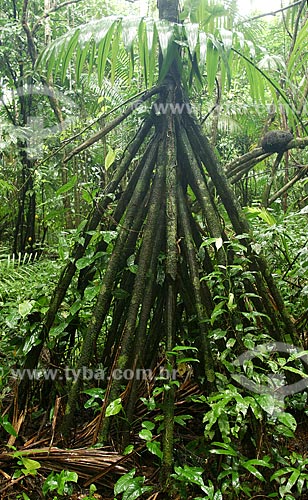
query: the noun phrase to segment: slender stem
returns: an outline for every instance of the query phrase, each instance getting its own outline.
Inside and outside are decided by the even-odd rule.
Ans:
[[[178,195],[179,215],[183,233],[184,236],[183,243],[186,253],[191,281],[194,292],[194,296],[201,337],[201,352],[204,372],[208,383],[208,387],[209,391],[215,388],[215,373],[214,366],[208,334],[207,324],[206,320],[208,319],[206,309],[203,303],[202,298],[196,252],[193,242],[186,203],[183,191],[181,186],[178,186]]]
[[[154,95],[160,92],[161,87],[155,87],[148,91],[131,104],[119,115],[107,124],[106,126],[91,137],[79,145],[69,153],[63,161],[66,164],[72,157],[85,150],[108,134],[111,131],[115,128],[125,119],[136,109],[143,103]]]
[[[120,353],[118,356],[118,362],[115,368],[123,369],[127,364],[131,350],[133,336],[135,332],[138,312],[143,299],[147,280],[147,272],[149,268],[152,256],[153,248],[153,241],[157,235],[158,216],[160,212],[160,208],[162,199],[164,180],[165,175],[163,167],[158,163],[157,169],[152,188],[148,214],[144,230],[143,238],[138,265],[138,272],[136,275],[125,326],[121,338],[121,344]],[[111,380],[111,385],[109,398],[106,398],[104,406],[119,396],[122,380]],[[101,431],[101,440],[106,440],[110,423],[110,419],[104,418]],[[165,146],[164,141],[161,141],[158,154],[159,159]]]

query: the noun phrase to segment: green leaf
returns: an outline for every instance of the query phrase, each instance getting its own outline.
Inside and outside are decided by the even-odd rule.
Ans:
[[[276,406],[275,399],[271,394],[263,394],[257,395],[256,393],[255,398],[258,403],[265,412],[271,415],[273,415]]]
[[[97,257],[92,254],[89,255],[81,258],[76,261],[76,268],[79,270],[83,269],[91,264],[95,259]]]
[[[186,36],[191,56],[193,56],[195,52],[197,43],[198,42],[199,26],[197,23],[185,23],[185,28]]]
[[[147,449],[153,454],[157,456],[158,458],[162,459],[163,457],[163,453],[161,449],[160,448],[160,443],[156,441],[150,441],[146,443],[146,445]]]
[[[128,487],[127,491],[125,491],[123,495],[122,500],[135,500],[144,494],[144,493],[151,492],[153,488],[149,486],[142,486],[139,481],[138,483],[137,481],[137,477]],[[142,478],[143,480],[144,482],[144,478]]]
[[[242,462],[241,465],[258,479],[264,482],[265,480],[265,479],[261,473],[257,470],[251,462],[252,461],[247,461],[249,462]]]
[[[11,435],[15,437],[19,436],[18,435],[12,424],[9,422],[8,417],[6,414],[4,417],[1,417],[0,415],[0,424],[4,429],[7,432]]]
[[[127,490],[129,484],[134,477],[135,473],[136,473],[136,469],[133,469],[119,478],[114,487],[114,494],[115,496]]]
[[[298,479],[301,474],[301,471],[299,470],[294,470],[287,482],[286,486],[286,490],[292,491],[291,490],[293,486],[294,486]]]
[[[125,48],[128,53],[130,52],[133,44],[137,36],[139,25],[141,21],[139,17],[124,17],[122,21],[122,35],[123,43]]]
[[[88,389],[83,391],[83,393],[88,395],[92,397],[91,398],[88,402],[92,400],[97,399],[103,400],[105,396],[105,389],[104,389],[97,387],[96,388]],[[86,408],[86,404],[85,402],[85,406]]]
[[[238,455],[237,451],[232,448],[233,447],[226,443],[217,442],[213,442],[212,445],[221,447],[219,449],[215,448],[210,450],[212,454],[220,454],[232,456],[238,456]]]
[[[155,424],[153,422],[149,421],[143,421],[142,423],[142,427],[146,428],[147,430],[151,431],[155,428]]]
[[[22,351],[23,355],[26,355],[35,345],[39,345],[41,342],[41,341],[38,337],[38,332],[36,331],[35,333],[31,335],[26,337],[24,342],[22,346]]]
[[[174,352],[190,350],[194,351],[198,351],[198,348],[193,346],[177,346],[173,347],[172,351],[170,351],[172,354],[173,350]]]
[[[164,59],[165,59],[169,50],[168,50],[170,45],[173,40],[174,36],[173,26],[168,21],[164,20],[158,20],[155,24],[158,34],[159,42],[162,54]]]
[[[204,471],[202,468],[196,467],[192,467],[185,465],[184,464],[184,468],[180,467],[174,467],[175,473],[177,474],[172,474],[172,477],[174,477],[181,480],[181,481],[185,480],[189,483],[195,484],[199,486],[205,493],[206,491],[206,487],[203,480],[202,475]]]
[[[75,33],[71,39],[69,40],[67,45],[65,48],[65,56],[62,65],[62,71],[61,75],[62,81],[64,81],[66,77],[68,66],[72,57],[72,55],[77,45],[79,36],[79,29],[77,29]]]
[[[71,306],[69,311],[72,316],[74,316],[81,308],[83,304],[81,300],[82,299],[77,299]]]
[[[79,83],[85,61],[90,51],[90,48],[91,40],[89,40],[84,48],[78,47],[77,49],[76,62],[75,66],[76,78],[77,85]]]
[[[249,214],[251,214],[260,218],[264,221],[270,226],[271,226],[275,225],[277,221],[276,220],[263,206],[263,208],[253,207],[247,207],[246,210]]]
[[[278,470],[279,471],[274,472],[270,478],[270,482],[271,481],[275,479],[279,478],[284,475],[290,473],[294,471],[294,468],[292,467],[287,467],[283,468]]]
[[[46,495],[46,493],[56,490],[58,486],[58,482],[56,479],[56,474],[53,472],[51,472],[48,476],[44,482],[42,487],[42,491],[43,495]]]
[[[109,404],[106,410],[106,417],[108,417],[116,415],[121,411],[123,407],[122,408],[121,398],[118,398]]]
[[[174,422],[182,426],[186,426],[187,422],[185,421],[190,420],[192,420],[193,417],[190,415],[179,415],[174,417]]]
[[[149,441],[151,440],[153,436],[151,431],[147,429],[143,429],[139,432],[139,436],[142,440],[143,439],[147,441]]]
[[[217,76],[219,57],[219,53],[217,49],[213,44],[213,40],[209,38],[209,34],[208,36],[207,47],[207,53],[206,55],[207,59],[206,63],[207,75],[208,91],[210,95],[212,94],[214,89],[216,76]]]
[[[23,318],[27,316],[32,310],[35,302],[33,301],[25,301],[21,303],[20,303],[18,307],[18,309],[20,316],[24,317]]]
[[[78,479],[78,475],[77,473],[65,470],[62,470],[60,474],[57,476],[57,480],[58,484],[57,491],[60,495],[64,494],[66,485],[69,482],[73,482],[77,483]]]
[[[124,449],[123,454],[124,456],[128,455],[133,452],[134,448],[134,445],[129,445]]]
[[[293,432],[296,430],[297,426],[297,422],[295,418],[290,413],[284,412],[282,412],[278,414],[278,418],[279,422],[280,422],[287,427]]]
[[[22,470],[23,474],[28,475],[35,475],[37,474],[37,470],[41,467],[41,465],[38,461],[24,457],[21,457],[20,460],[23,466],[21,470]]]
[[[98,46],[97,65],[98,81],[100,87],[103,81],[106,64],[107,59],[109,52],[113,33],[116,25],[114,19],[110,18],[109,24],[104,31],[104,38],[100,41]],[[114,71],[114,67],[116,62],[116,59],[112,57],[111,60],[112,71]],[[114,43],[117,44],[118,42],[118,36],[115,37]],[[118,31],[117,34],[118,35]]]
[[[77,175],[74,175],[67,183],[62,186],[56,191],[56,195],[60,195],[66,193],[72,189],[75,185],[77,181]]]
[[[114,163],[116,157],[116,153],[109,145],[108,147],[108,152],[105,158],[105,170],[107,171],[112,164]]]

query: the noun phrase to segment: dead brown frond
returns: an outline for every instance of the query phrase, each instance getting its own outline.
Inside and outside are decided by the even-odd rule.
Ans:
[[[121,475],[126,473],[131,461],[130,456],[124,457],[115,452],[108,449],[85,449],[83,448],[66,450],[54,447],[52,448],[18,449],[19,456],[23,456],[39,462],[41,466],[40,470],[54,471],[59,472],[63,470],[67,470],[78,473],[78,477],[85,479],[88,483],[93,477],[97,477],[96,482],[105,485],[107,484],[105,480],[101,482],[98,476],[106,469],[110,474]],[[15,461],[14,453],[10,452],[0,453],[0,465],[3,469],[11,467]]]

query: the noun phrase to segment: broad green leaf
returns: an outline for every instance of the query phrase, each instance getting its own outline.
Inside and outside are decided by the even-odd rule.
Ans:
[[[139,436],[142,440],[143,439],[147,441],[151,440],[153,436],[151,431],[147,429],[143,429],[139,432]]]
[[[123,455],[125,456],[131,454],[134,449],[134,445],[128,445],[124,450]]]
[[[151,431],[155,428],[155,424],[153,422],[149,421],[143,421],[142,423],[142,427],[143,427],[149,430],[150,431]]]
[[[25,317],[31,312],[34,306],[34,301],[25,301],[21,303],[20,303],[18,307],[19,314],[24,318]]]
[[[179,425],[184,426],[186,426],[188,420],[192,420],[192,416],[190,415],[179,415],[174,417],[174,422]]]
[[[103,240],[108,244],[116,238],[118,234],[116,231],[104,231],[102,232]]]
[[[78,479],[78,474],[75,472],[68,471],[66,470],[62,470],[58,478],[58,483],[57,492],[61,495],[63,495],[65,491],[65,488],[67,484],[67,482],[73,482],[77,483]]]
[[[77,175],[74,175],[67,183],[62,186],[56,191],[56,195],[60,195],[66,193],[72,189],[75,185],[77,181]]]
[[[294,373],[295,373],[301,377],[302,378],[308,378],[308,374],[303,372],[303,371],[296,368],[290,367],[292,366],[285,366],[287,365],[283,366],[283,370],[288,371]]]
[[[119,478],[114,487],[114,494],[117,495],[121,493],[126,490],[129,484],[134,477],[135,473],[136,473],[136,469],[133,469]]]
[[[41,466],[41,465],[38,461],[24,457],[21,457],[20,460],[22,464],[22,472],[26,475],[36,475],[37,471]]]
[[[260,208],[256,207],[249,207],[246,209],[248,213],[253,214],[259,217],[263,220],[270,226],[272,226],[276,224],[276,220],[264,207]]]
[[[40,344],[41,342],[42,341],[38,338],[38,334],[36,331],[35,333],[31,335],[26,337],[24,343],[21,348],[23,355],[27,354],[33,347]]]
[[[273,468],[274,466],[271,462],[270,464],[271,457],[269,456],[265,456],[263,460],[261,459],[252,459],[246,462],[252,465],[260,466],[269,468]]]
[[[107,171],[112,164],[114,163],[116,157],[116,153],[109,145],[108,147],[108,152],[105,159],[105,170]]]
[[[162,459],[163,457],[163,453],[161,449],[160,448],[160,443],[155,441],[150,441],[146,443],[146,445],[147,449],[153,454],[157,456],[158,458]]]
[[[109,404],[106,410],[106,417],[108,417],[116,415],[121,411],[123,407],[122,408],[121,398],[118,398]]]
[[[143,486],[141,482],[139,480],[137,483],[137,477],[128,487],[128,488],[124,493],[122,499],[123,500],[135,500],[140,497],[145,493],[147,493],[151,492],[153,488],[149,486]],[[143,481],[144,483],[144,479],[143,477]]]
[[[8,417],[6,414],[3,418],[0,415],[0,424],[4,429],[6,432],[15,437],[19,436],[18,435],[12,424],[9,422]]]
[[[71,305],[70,310],[70,314],[73,316],[80,310],[83,304],[84,303],[80,300],[82,299],[78,299]]]
[[[275,398],[270,394],[257,394],[256,393],[255,398],[258,403],[265,412],[271,415],[273,415],[273,413],[276,407]]]
[[[207,238],[200,246],[200,248],[209,246],[214,243],[216,243],[217,238]]]
[[[62,321],[59,325],[55,326],[53,326],[50,330],[50,338],[56,338],[60,336],[60,334],[64,332],[68,325],[68,322]]]
[[[106,391],[104,391],[106,390],[98,387],[94,387],[96,388],[89,389],[82,391],[83,393],[91,396],[95,398],[98,398],[103,399]]]
[[[286,485],[286,490],[291,491],[291,490],[296,483],[298,479],[301,474],[301,471],[299,470],[294,470],[290,477],[289,477],[288,481]]]
[[[181,478],[181,480],[186,479],[188,483],[192,483],[198,485],[204,492],[206,491],[206,487],[203,480],[202,475],[204,471],[202,468],[184,465],[184,467],[174,467],[175,473],[177,474],[172,474],[172,478],[173,477],[177,478],[177,476]]]
[[[217,446],[221,447],[220,448],[210,449],[211,453],[218,454],[222,454],[232,456],[238,456],[238,455],[237,451],[232,448],[232,446],[226,443],[218,442],[213,442],[212,445]]]
[[[290,429],[294,432],[296,430],[297,426],[297,422],[295,418],[290,413],[284,412],[280,412],[277,417],[280,423],[281,423]]]
[[[271,481],[280,477],[286,474],[291,473],[295,470],[294,469],[293,467],[285,467],[283,468],[278,470],[273,473],[270,478]]]
[[[58,486],[58,482],[56,478],[56,476],[54,472],[51,472],[48,476],[44,482],[42,487],[42,491],[43,495],[46,495],[46,493],[56,490]]]
[[[265,479],[262,474],[258,471],[250,461],[246,462],[242,462],[242,466],[252,474],[259,480],[264,482],[265,480]]]
[[[76,263],[76,268],[79,270],[83,269],[88,266],[95,260],[96,256],[92,255],[88,255],[90,256],[83,257],[77,260]]]

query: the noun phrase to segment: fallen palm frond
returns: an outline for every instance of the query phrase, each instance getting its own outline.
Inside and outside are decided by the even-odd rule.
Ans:
[[[121,475],[126,473],[131,460],[129,456],[125,457],[117,453],[107,449],[86,449],[82,448],[69,450],[54,447],[52,448],[18,449],[18,457],[24,457],[28,459],[37,460],[40,464],[40,470],[60,472],[63,470],[68,470],[77,473],[79,477],[87,480],[98,475],[106,468],[109,472],[117,475]],[[16,457],[15,453],[10,452],[0,453],[0,467],[3,468],[11,467]],[[106,481],[102,482],[98,478],[96,482],[106,486]],[[123,464],[125,458],[127,467]]]

